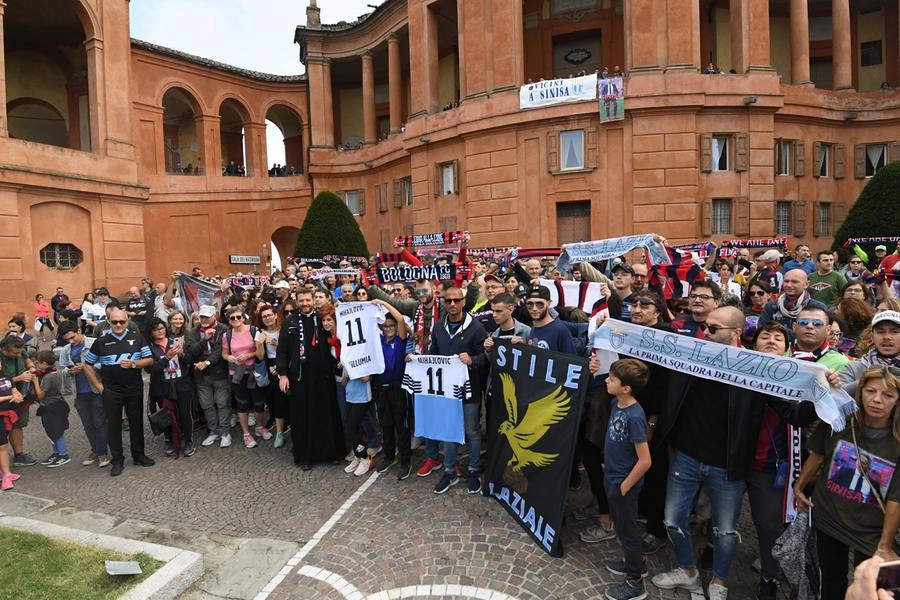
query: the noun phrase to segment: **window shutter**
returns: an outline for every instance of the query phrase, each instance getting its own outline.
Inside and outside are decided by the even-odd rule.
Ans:
[[[442,171],[440,163],[435,163],[434,168],[434,196],[442,196]]]
[[[707,133],[700,135],[700,170],[703,172],[712,172],[712,135]]]
[[[746,134],[742,133],[738,133],[734,135],[735,145],[735,171],[740,172],[748,171],[748,139]]]
[[[854,174],[855,178],[865,178],[866,170],[866,148],[864,144],[856,144],[854,147]]]
[[[598,153],[597,142],[598,132],[596,127],[591,127],[585,130],[585,168],[596,168],[598,163]]]
[[[821,150],[822,144],[819,142],[814,142],[813,150],[814,160],[814,168],[813,177],[817,178],[820,177],[821,169],[822,165],[821,154]]]
[[[403,179],[395,179],[393,182],[393,206],[396,208],[401,208],[403,199],[402,197],[403,185]]]
[[[459,160],[452,160],[453,174],[453,194],[457,195],[460,193],[459,180]]]
[[[805,176],[805,166],[806,162],[805,147],[805,142],[797,140],[794,144],[795,149],[794,172],[794,177],[801,177]]]
[[[886,163],[892,163],[890,162],[900,161],[900,140],[890,143],[889,154],[887,158]]]
[[[712,199],[704,199],[702,202],[701,227],[701,235],[706,237],[712,235]]]
[[[389,233],[387,229],[381,229],[379,233],[380,243],[380,249],[382,252],[391,251],[392,245],[390,238]]]
[[[748,197],[739,197],[734,199],[735,212],[734,231],[734,235],[741,237],[750,235],[750,205]]]
[[[793,234],[797,237],[802,237],[806,235],[806,201],[801,200],[793,201]]]
[[[832,203],[832,211],[833,231],[837,232],[846,218],[847,208],[844,202]]]
[[[387,183],[383,183],[376,186],[379,208],[379,212],[383,213],[387,212],[388,208],[387,193]]]
[[[362,216],[366,214],[365,198],[365,189],[360,189],[359,192],[359,211],[357,215]]]
[[[844,164],[845,146],[842,144],[836,144],[833,146],[834,162],[834,179],[841,179],[845,177],[845,168]]]
[[[559,170],[560,166],[559,155],[559,132],[554,130],[547,133],[547,170],[552,173]]]

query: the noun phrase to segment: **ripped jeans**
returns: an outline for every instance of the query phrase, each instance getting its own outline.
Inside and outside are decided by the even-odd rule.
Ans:
[[[726,469],[705,464],[677,450],[670,465],[665,510],[665,523],[676,554],[678,567],[693,569],[696,565],[690,528],[690,515],[701,487],[705,487],[710,498],[712,507],[711,520],[713,535],[713,576],[723,580],[727,579],[740,536],[737,531],[737,522],[740,515],[746,484],[745,480],[727,481]]]

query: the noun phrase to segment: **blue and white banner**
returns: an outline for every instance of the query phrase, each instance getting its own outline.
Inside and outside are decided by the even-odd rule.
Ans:
[[[600,261],[612,259],[640,247],[647,248],[651,264],[669,264],[671,260],[663,245],[655,240],[653,234],[641,234],[595,241],[566,244],[562,246],[562,251],[556,265],[561,272],[566,272],[572,263]]]
[[[595,100],[597,96],[597,73],[585,76],[561,79],[545,80],[526,84],[520,88],[520,109],[534,108],[559,104]]]
[[[759,392],[793,401],[809,401],[814,403],[817,415],[831,426],[834,431],[840,431],[845,427],[846,417],[856,410],[855,400],[840,388],[830,388],[826,376],[827,368],[819,364],[755,351],[667,332],[622,321],[608,319],[594,334],[594,347],[627,355],[699,377],[755,390]]]

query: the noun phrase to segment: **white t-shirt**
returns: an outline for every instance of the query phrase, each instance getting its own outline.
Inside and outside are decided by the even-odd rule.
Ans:
[[[337,336],[341,343],[341,353],[340,360],[349,379],[358,379],[367,375],[383,374],[385,368],[381,342],[381,332],[378,326],[384,319],[385,310],[372,302],[345,302],[336,306]]]

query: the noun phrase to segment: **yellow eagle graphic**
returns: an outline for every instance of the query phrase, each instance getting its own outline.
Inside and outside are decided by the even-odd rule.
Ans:
[[[518,473],[524,467],[530,465],[541,467],[549,466],[558,457],[557,453],[542,453],[528,449],[544,436],[550,427],[565,418],[570,408],[570,396],[559,386],[546,396],[529,404],[526,413],[519,422],[518,415],[518,407],[516,397],[516,386],[511,375],[501,372],[502,391],[508,415],[508,419],[499,425],[498,432],[507,438],[513,454],[506,466]]]

